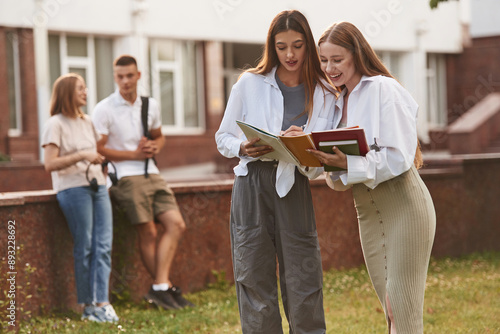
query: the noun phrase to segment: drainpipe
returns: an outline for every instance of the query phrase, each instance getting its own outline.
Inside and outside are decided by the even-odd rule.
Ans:
[[[131,49],[136,56],[139,69],[141,72],[141,78],[138,84],[138,94],[149,96],[151,92],[149,73],[149,42],[145,30],[145,21],[149,7],[147,0],[132,0],[131,13],[131,18],[132,24]]]
[[[423,39],[428,30],[426,20],[423,19],[416,22],[415,32],[416,40],[416,48],[414,54],[415,77],[416,83],[415,88],[415,96],[419,105],[419,109],[417,123],[417,135],[422,143],[430,143],[427,109],[427,56],[426,51],[423,46]]]
[[[35,9],[34,14],[30,22],[33,26],[35,65],[35,70],[37,97],[39,136],[39,141],[41,144],[41,138],[44,125],[49,118],[50,83],[49,60],[49,54],[48,31],[47,27],[48,17],[47,15],[42,15],[45,13],[43,8],[44,0],[35,0]],[[43,161],[43,150],[40,146],[40,160]]]

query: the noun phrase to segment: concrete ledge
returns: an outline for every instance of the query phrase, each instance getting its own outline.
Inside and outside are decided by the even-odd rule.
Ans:
[[[469,110],[457,120],[450,125],[448,131],[448,136],[449,148],[452,154],[460,154],[481,153],[488,145],[488,144],[500,134],[500,93],[491,93]]]
[[[56,200],[56,192],[53,190],[38,190],[33,191],[11,192],[0,193],[0,206],[19,205],[23,205],[29,203],[39,203],[52,201]]]

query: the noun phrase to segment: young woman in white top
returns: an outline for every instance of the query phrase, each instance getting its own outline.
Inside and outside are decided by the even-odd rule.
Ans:
[[[332,128],[335,92],[327,83],[326,75],[322,72],[312,34],[305,17],[299,11],[283,11],[276,16],[271,24],[261,60],[257,67],[247,70],[233,87],[216,139],[218,149],[225,157],[240,157],[240,163],[233,169],[236,175],[232,195],[230,225],[234,274],[242,328],[244,333],[282,333],[281,318],[278,303],[276,268],[276,256],[279,264],[279,275],[284,309],[292,333],[325,333],[322,293],[322,267],[308,177],[315,177],[322,173],[322,168],[298,168],[283,161],[271,161],[260,157],[271,150],[266,146],[256,146],[256,140],[247,140],[235,121],[241,120],[275,134],[295,135],[303,132],[300,126],[305,126],[305,132]]]
[[[54,84],[50,108],[51,116],[45,125],[42,137],[45,169],[52,172],[53,187],[57,192],[57,199],[67,221],[74,243],[73,253],[78,304],[84,304],[82,319],[98,322],[116,322],[118,318],[108,298],[109,282],[111,267],[112,229],[112,211],[105,180],[101,167],[104,157],[97,153],[96,142],[99,138],[89,117],[82,112],[81,107],[86,105],[87,90],[83,78],[77,74],[71,73],[59,77]]]
[[[312,151],[324,164],[346,168],[346,171],[328,173],[327,182],[334,190],[344,190],[351,187],[357,210],[362,247],[369,275],[385,312],[389,333],[423,333],[423,304],[427,270],[435,233],[436,218],[432,199],[417,170],[422,162],[417,136],[416,121],[418,105],[407,91],[392,77],[358,29],[347,21],[333,25],[324,32],[319,41],[319,51],[322,68],[336,86],[343,89],[336,106],[335,127],[363,126],[371,149],[365,157],[345,155],[335,147],[332,154]]]

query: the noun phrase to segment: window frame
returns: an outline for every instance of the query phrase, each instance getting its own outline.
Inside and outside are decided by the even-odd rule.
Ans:
[[[427,53],[426,65],[427,69],[426,74],[427,102],[427,121],[430,129],[444,129],[448,124],[447,98],[446,94],[447,90],[446,79],[446,62],[445,55],[436,53]]]
[[[14,94],[15,110],[14,112],[16,116],[15,122],[17,127],[11,129],[10,120],[9,122],[8,137],[17,137],[21,136],[23,131],[22,122],[22,102],[21,79],[19,45],[19,37],[17,32],[13,30],[8,30],[6,33],[6,38],[12,42],[7,42],[7,45],[12,46],[12,50],[8,51],[13,53],[12,54],[14,80],[13,84]],[[11,83],[8,83],[8,88],[11,88]],[[9,118],[11,111],[9,106]],[[13,37],[10,40],[9,35]]]
[[[227,102],[229,98],[233,85],[237,82],[240,76],[245,70],[248,66],[252,67],[256,67],[258,63],[261,56],[264,45],[257,43],[247,43],[223,42],[223,49],[224,66],[223,70],[225,101]],[[256,57],[255,59],[247,59],[244,64],[235,64],[235,48],[242,44],[247,47],[257,48]]]
[[[67,34],[64,32],[59,34],[60,72],[62,74],[70,73],[70,68],[75,68],[85,70],[85,77],[84,77],[88,91],[87,98],[87,107],[86,105],[87,114],[91,114],[96,104],[97,92],[95,74],[95,59],[94,61],[95,52],[94,35],[88,35],[70,34],[71,37],[85,37],[87,45],[87,57],[70,56],[68,55],[67,44]]]
[[[173,76],[174,104],[174,125],[162,124],[162,132],[166,135],[176,134],[191,135],[198,135],[203,134],[206,130],[205,104],[204,97],[204,71],[203,50],[201,42],[195,41],[174,40],[166,39],[152,39],[150,42],[150,60],[151,64],[150,68],[152,97],[156,99],[161,111],[161,91],[160,76],[161,72],[171,72]],[[196,86],[198,126],[194,127],[187,127],[185,124],[184,99],[184,85],[183,66],[184,59],[182,51],[183,43],[194,43],[195,49]],[[164,41],[172,41],[174,44],[174,60],[162,60],[158,59],[158,44]]]

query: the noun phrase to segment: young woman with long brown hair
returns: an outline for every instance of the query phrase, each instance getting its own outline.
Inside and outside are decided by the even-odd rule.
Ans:
[[[276,269],[276,256],[279,264],[279,276],[284,308],[292,333],[325,333],[322,287],[322,267],[308,177],[314,178],[323,172],[322,168],[297,168],[292,164],[282,161],[271,161],[260,157],[271,150],[268,146],[256,146],[256,139],[246,139],[235,120],[241,120],[275,134],[296,135],[306,131],[331,129],[336,92],[328,83],[326,75],[322,72],[314,40],[306,18],[298,10],[280,12],[272,21],[261,60],[257,67],[247,70],[233,87],[216,139],[219,151],[228,158],[239,157],[240,161],[234,170],[236,175],[232,195],[230,225],[234,274],[242,328],[244,333],[282,333],[282,327],[278,299]]]
[[[368,271],[379,299],[384,309],[390,333],[423,333],[423,306],[426,275],[435,233],[436,217],[432,199],[417,170],[422,162],[417,136],[416,120],[418,106],[409,93],[391,75],[358,29],[349,22],[340,22],[333,25],[324,32],[319,40],[319,51],[322,68],[336,86],[343,89],[336,106],[336,114],[334,118],[334,127],[359,126],[364,128],[371,149],[365,157],[346,155],[334,147],[332,154],[315,151],[311,151],[319,160],[328,165],[344,168],[345,171],[328,173],[327,182],[334,190],[344,190],[352,187],[358,217],[361,242]]]
[[[78,304],[84,304],[82,320],[101,322],[116,322],[118,318],[108,298],[111,267],[112,229],[112,209],[101,165],[105,158],[97,152],[96,142],[99,138],[90,119],[80,108],[86,104],[87,90],[83,79],[79,74],[69,73],[58,78],[54,83],[50,109],[51,116],[45,125],[42,137],[42,146],[44,150],[44,164],[46,170],[52,172],[53,189],[57,191],[57,199],[67,221],[74,243],[73,254]]]

